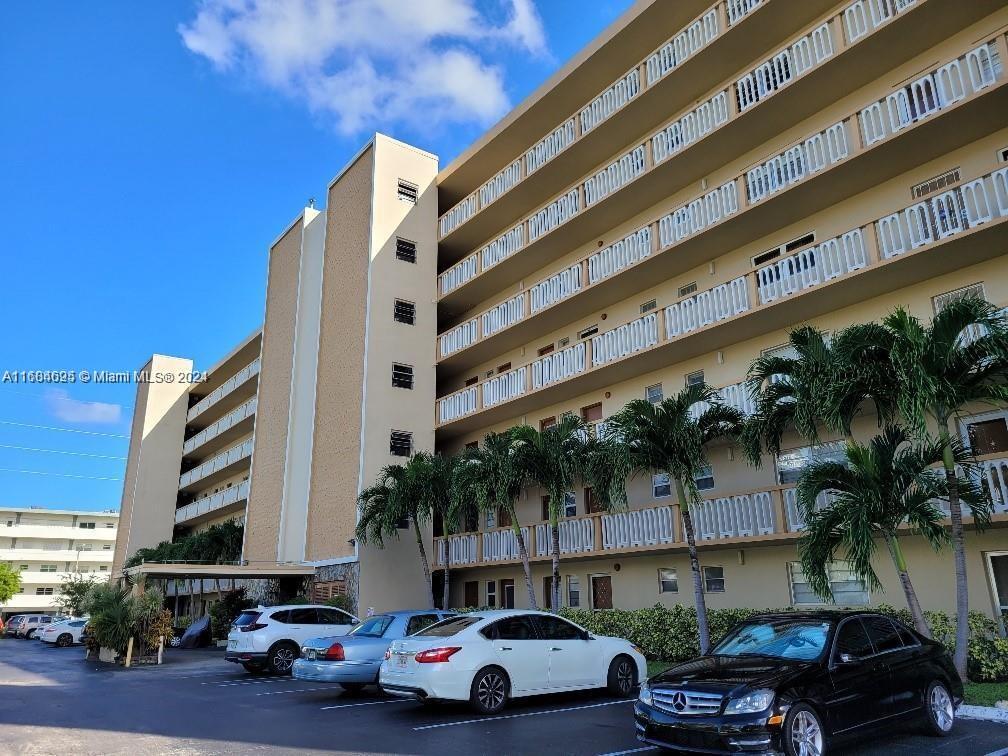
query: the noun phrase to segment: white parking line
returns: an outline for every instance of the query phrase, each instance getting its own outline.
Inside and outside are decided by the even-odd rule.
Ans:
[[[202,682],[201,685],[212,685],[218,687],[256,686],[282,684],[290,681],[286,678],[265,678],[263,679],[241,680],[218,682]]]
[[[281,694],[291,693],[308,692],[326,690],[332,691],[334,687],[330,686],[321,687],[286,690],[255,693],[256,696],[271,696]]]
[[[658,750],[658,748],[653,746],[647,746],[616,752],[611,752],[606,754],[602,754],[599,756],[623,756],[630,754],[654,751]]]
[[[321,710],[328,710],[373,705],[386,704],[405,703],[410,702],[413,700],[404,698],[405,699],[391,700],[385,700],[336,705],[321,707]]]
[[[633,699],[621,699],[621,700],[605,702],[595,704],[557,709],[491,717],[486,717],[475,719],[421,726],[412,728],[414,731],[418,731],[455,726],[519,718],[589,709],[625,703],[632,703]]]

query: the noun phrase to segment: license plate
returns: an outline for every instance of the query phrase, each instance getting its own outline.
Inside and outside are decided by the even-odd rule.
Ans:
[[[407,667],[408,654],[400,653],[395,654],[396,664],[397,667]]]
[[[306,652],[306,658],[311,661],[314,661],[316,658],[316,649],[308,649]]]
[[[229,650],[233,650],[237,647],[237,642],[233,640],[229,640],[231,641],[228,641],[227,649]]]

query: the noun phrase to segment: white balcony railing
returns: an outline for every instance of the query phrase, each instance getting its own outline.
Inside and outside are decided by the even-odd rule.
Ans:
[[[757,288],[760,304],[765,304],[826,282],[855,270],[866,267],[868,262],[862,230],[858,228],[774,262],[756,271]]]
[[[481,317],[483,339],[512,325],[525,317],[525,293],[520,293],[483,313]]]
[[[722,403],[737,410],[747,417],[755,414],[755,404],[745,382],[744,381],[716,390]],[[697,402],[689,408],[690,417],[696,419],[711,406],[708,402]]]
[[[746,186],[749,203],[753,204],[798,182],[806,177],[846,158],[849,154],[845,123],[842,121],[746,171]]]
[[[640,74],[639,69],[635,67],[611,85],[594,99],[591,103],[580,111],[579,118],[582,134],[586,134],[604,121],[638,95],[641,90]]]
[[[662,78],[716,38],[719,33],[717,8],[710,8],[703,16],[692,23],[653,53],[646,61],[647,82],[649,86]],[[728,0],[729,10],[732,5],[732,0]]]
[[[534,313],[568,297],[579,291],[582,285],[580,264],[576,264],[534,285],[529,291],[531,312]]]
[[[735,85],[737,102],[739,113],[743,112],[790,83],[795,78],[833,55],[833,47],[828,22],[779,51],[737,81]]]
[[[645,146],[642,144],[630,150],[599,171],[584,182],[585,206],[591,206],[632,181],[643,173],[646,169]]]
[[[924,200],[879,220],[876,225],[880,253],[886,260],[991,221],[996,218],[1008,216],[1008,168],[1003,168],[943,192],[928,200]]]
[[[789,532],[798,532],[805,529],[806,523],[799,510],[797,498],[796,489],[792,488],[787,488],[782,491],[784,501],[785,513],[787,521],[786,525]],[[823,492],[816,498],[816,509],[820,510],[828,506],[832,499],[830,492]]]
[[[727,122],[729,118],[727,89],[716,93],[712,98],[691,110],[658,132],[651,138],[653,161],[655,165],[663,162],[673,155]]]
[[[439,422],[443,423],[457,419],[473,412],[478,408],[478,386],[470,386],[464,390],[438,400],[438,414]]]
[[[657,319],[657,313],[651,313],[614,329],[604,334],[597,335],[592,338],[592,366],[597,366],[620,359],[628,355],[654,345],[658,342]]]
[[[470,280],[476,276],[478,271],[478,258],[476,254],[473,254],[458,263],[444,272],[439,277],[439,289],[442,296],[449,293]]]
[[[250,438],[226,450],[180,476],[179,488],[184,488],[216,472],[251,456],[255,439]]]
[[[529,240],[533,241],[553,230],[567,221],[582,210],[580,192],[575,188],[550,203],[545,207],[535,213],[528,219],[529,235]]]
[[[532,363],[532,388],[536,389],[568,378],[582,372],[586,369],[586,343],[582,341],[559,352],[555,352],[540,358]]]
[[[247,501],[249,490],[249,481],[245,480],[234,486],[230,487],[209,496],[203,497],[176,509],[175,516],[175,524],[181,524],[211,513],[242,501]]]
[[[991,86],[1002,75],[1002,65],[994,43],[986,43],[912,81],[861,110],[858,115],[864,145],[869,146],[917,122],[926,118],[971,94]]]
[[[482,554],[484,562],[508,560],[515,560],[520,558],[520,554],[517,537],[513,531],[509,528],[482,533],[482,540],[483,549]],[[527,527],[522,527],[521,530],[527,549],[529,544],[529,531]]]
[[[486,207],[506,192],[521,180],[521,160],[516,160],[493,177],[479,189],[480,207]]]
[[[439,336],[439,349],[442,357],[447,356],[470,346],[478,340],[479,332],[478,320],[474,318]]]
[[[576,135],[574,118],[570,118],[538,142],[525,153],[526,175],[531,174],[540,168],[569,146],[574,140]]]
[[[589,284],[594,284],[631,266],[651,254],[651,226],[645,226],[637,231],[588,257],[588,274]]]
[[[698,505],[690,505],[689,510],[694,526],[695,537],[699,540],[712,540],[722,538],[751,537],[757,535],[767,535],[775,532],[773,494],[768,491],[705,500]]]
[[[843,10],[843,22],[844,30],[848,44],[856,41],[892,18],[898,13],[908,8],[914,4],[915,0],[857,0]]]
[[[526,390],[526,380],[527,368],[525,366],[491,378],[482,384],[482,402],[485,409],[500,403],[510,400],[524,394]]]
[[[258,375],[260,370],[260,359],[257,358],[229,379],[221,386],[213,391],[190,408],[187,414],[187,421],[191,421],[247,381]]]
[[[740,21],[760,5],[761,0],[727,0],[726,4],[729,25],[734,25]]]
[[[665,308],[665,327],[667,339],[673,339],[716,322],[733,317],[750,309],[747,278],[743,276],[726,283],[683,299]]]
[[[672,507],[665,506],[617,513],[605,514],[601,517],[602,525],[602,539],[603,549],[621,549],[671,543],[675,537],[674,517]]]
[[[480,254],[482,269],[484,272],[521,249],[524,245],[524,223],[516,226],[481,249]]]
[[[594,551],[594,536],[595,518],[586,517],[577,519],[562,519],[558,522],[559,550],[561,554],[584,553]],[[552,552],[551,536],[548,523],[540,523],[535,526],[536,555],[542,557],[549,556]]]
[[[440,218],[439,225],[440,235],[443,237],[474,216],[477,210],[477,204],[476,195],[469,195]]]
[[[257,398],[253,397],[214,423],[187,440],[183,446],[183,452],[187,454],[215,438],[225,431],[233,427],[247,418],[254,416],[257,408]]]
[[[733,215],[739,211],[737,178],[686,203],[659,219],[658,224],[660,247],[667,247],[697,233],[729,216]]]
[[[447,537],[438,540],[437,565],[442,566],[447,565],[449,552],[451,557],[450,562],[452,566],[459,566],[477,563],[477,546],[478,542],[476,533],[466,533]]]

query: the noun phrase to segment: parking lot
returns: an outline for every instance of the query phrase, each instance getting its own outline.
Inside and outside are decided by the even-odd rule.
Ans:
[[[616,700],[600,694],[572,694],[514,702],[500,717],[476,717],[464,706],[427,706],[367,692],[354,696],[342,694],[337,687],[299,682],[286,677],[252,676],[223,661],[218,651],[170,651],[167,665],[127,670],[84,660],[82,648],[46,648],[38,641],[0,640],[0,752],[32,754],[203,754],[328,752],[332,753],[597,754],[648,753],[634,738],[630,701]],[[989,754],[1008,747],[1008,726],[961,721],[952,737],[941,741],[917,734],[878,739],[844,750],[851,754]]]

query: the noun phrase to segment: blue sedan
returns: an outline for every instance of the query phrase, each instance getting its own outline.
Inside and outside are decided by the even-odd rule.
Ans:
[[[369,684],[377,684],[379,668],[392,641],[411,635],[454,614],[437,610],[405,610],[374,615],[359,623],[344,636],[313,638],[303,644],[300,658],[295,660],[292,671],[293,679],[337,683],[350,692],[357,692]]]

